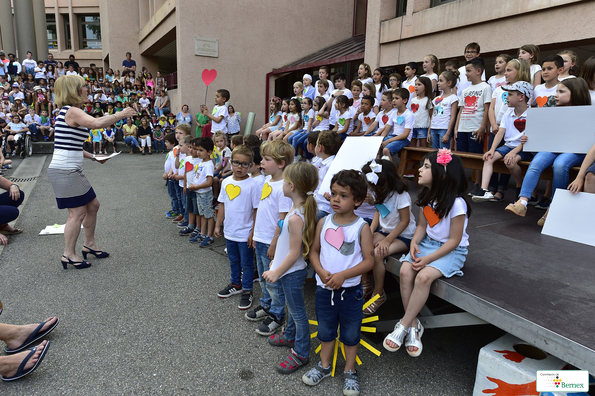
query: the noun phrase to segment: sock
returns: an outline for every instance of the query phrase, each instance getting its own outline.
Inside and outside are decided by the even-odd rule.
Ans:
[[[189,224],[188,227],[189,229],[194,230],[195,226],[194,224]]]
[[[523,204],[526,208],[527,206],[528,202],[524,200],[520,200],[521,204]]]

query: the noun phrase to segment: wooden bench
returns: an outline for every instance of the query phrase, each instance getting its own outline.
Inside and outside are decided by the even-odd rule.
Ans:
[[[405,147],[400,152],[400,159],[398,168],[398,172],[401,177],[405,174],[406,168],[407,161],[423,161],[424,156],[428,153],[433,151],[437,151],[437,149],[418,147]],[[461,158],[464,167],[472,170],[481,171],[484,163],[482,154],[462,152],[453,151],[453,154],[455,154]],[[499,173],[510,174],[509,170],[501,159],[494,163],[494,172]],[[541,174],[540,178],[546,180],[553,180],[553,171],[551,167],[549,167]],[[530,161],[520,161],[519,164],[525,174],[530,164]],[[574,180],[580,169],[580,166],[571,168],[571,175],[570,180]]]

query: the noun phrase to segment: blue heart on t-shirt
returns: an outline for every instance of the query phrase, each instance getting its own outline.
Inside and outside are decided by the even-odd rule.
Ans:
[[[436,109],[436,113],[437,115],[441,115],[443,114],[443,110],[442,106],[437,106]]]
[[[284,221],[284,219],[280,219],[278,222],[278,225],[280,229],[280,233],[282,232]]]
[[[379,213],[382,218],[384,218],[390,214],[390,210],[387,208],[385,204],[376,204],[375,206]]]
[[[309,117],[308,115],[304,115],[303,119],[305,120],[303,121],[307,123],[309,121]]]
[[[506,105],[507,103],[507,101],[508,91],[504,91],[502,95],[503,104]]]
[[[396,120],[398,125],[402,125],[404,123],[405,119],[405,117],[403,116],[397,116]]]

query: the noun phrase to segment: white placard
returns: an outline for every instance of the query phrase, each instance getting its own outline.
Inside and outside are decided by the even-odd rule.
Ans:
[[[563,189],[556,189],[553,201],[550,205],[547,219],[542,231],[543,234],[584,244],[595,246],[595,232],[593,232],[593,219],[595,219],[595,194],[587,193],[583,193],[571,194],[570,191]]]
[[[195,37],[195,55],[197,56],[218,57],[218,41],[217,39],[202,37]]]
[[[367,137],[347,137],[343,143],[327,172],[319,190],[318,194],[322,195],[327,192],[330,192],[330,183],[334,175],[342,170],[360,170],[367,162],[376,158],[381,144],[383,140],[382,136]]]
[[[65,224],[59,225],[60,224],[55,224],[53,225],[49,225],[44,228],[39,234],[40,235],[47,235],[64,234],[65,230]],[[81,229],[85,228],[81,224]]]
[[[567,153],[586,154],[595,143],[595,106],[566,106],[562,107],[554,107],[532,108],[528,110],[527,114],[525,134],[529,138],[522,150],[529,152],[538,152],[542,151],[556,153]]]

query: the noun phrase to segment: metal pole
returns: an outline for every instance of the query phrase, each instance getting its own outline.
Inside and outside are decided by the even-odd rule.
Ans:
[[[0,0],[0,18],[1,34],[3,47],[3,51],[8,55],[8,53],[16,53],[15,36],[14,32],[13,15],[12,11],[11,0]]]

